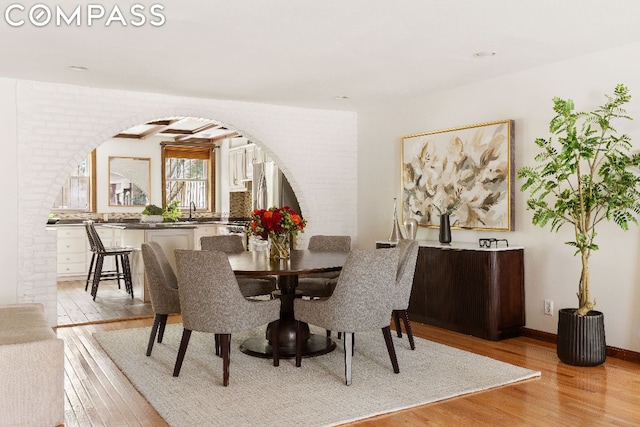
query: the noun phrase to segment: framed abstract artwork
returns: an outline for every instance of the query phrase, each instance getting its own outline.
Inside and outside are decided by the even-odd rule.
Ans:
[[[422,227],[438,227],[440,213],[449,213],[451,226],[457,228],[503,231],[514,231],[514,177],[513,168],[514,120],[504,120],[406,136],[402,137],[402,218],[415,218]]]

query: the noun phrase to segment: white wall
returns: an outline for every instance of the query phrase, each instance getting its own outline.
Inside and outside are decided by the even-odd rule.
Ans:
[[[18,206],[18,232],[13,242],[7,239],[3,249],[10,253],[18,252],[16,265],[4,272],[4,278],[17,274],[17,280],[8,281],[3,293],[15,293],[19,302],[43,302],[50,323],[56,324],[56,236],[45,231],[46,218],[56,193],[74,166],[93,149],[114,135],[130,127],[147,121],[170,116],[193,116],[213,119],[225,124],[265,147],[268,155],[278,163],[294,188],[308,223],[306,234],[350,234],[356,241],[357,206],[356,202],[357,180],[357,126],[355,113],[295,108],[258,104],[167,96],[24,81],[7,81],[5,93],[15,86],[17,95],[0,99],[0,105],[9,112],[8,117],[14,117],[17,139],[7,138],[7,152],[17,151],[17,193],[10,188],[5,203],[9,206]],[[3,182],[16,183],[15,168],[12,163],[8,170],[0,172]]]
[[[515,166],[534,165],[533,157],[537,151],[533,142],[535,137],[548,137],[548,124],[553,115],[551,98],[555,96],[574,99],[579,109],[587,110],[601,104],[617,83],[624,83],[630,88],[633,98],[627,109],[636,121],[619,125],[619,130],[630,134],[636,149],[640,149],[640,63],[637,59],[640,43],[627,46],[456,89],[382,108],[359,112],[359,180],[368,184],[359,187],[359,240],[370,245],[374,240],[387,238],[391,230],[392,197],[400,197],[400,138],[405,135],[503,119],[515,119]],[[577,306],[576,296],[581,262],[563,242],[570,239],[571,228],[565,227],[557,234],[531,225],[531,213],[526,210],[526,194],[519,191],[520,183],[516,181],[515,212],[515,232],[506,233],[453,230],[452,235],[455,241],[477,242],[478,237],[508,238],[510,244],[525,245],[526,327],[556,334],[558,308]],[[640,227],[635,227],[628,232],[621,231],[616,225],[605,223],[600,226],[597,241],[601,250],[594,253],[590,263],[592,292],[597,302],[597,309],[604,312],[608,345],[640,352]],[[556,313],[551,317],[543,315],[543,299],[553,299]],[[420,228],[418,238],[437,239],[437,230]]]
[[[2,194],[3,202],[2,217],[6,225],[2,235],[3,243],[0,247],[0,270],[3,274],[0,283],[0,304],[17,303],[17,282],[18,256],[17,252],[18,230],[17,224],[19,212],[17,202],[18,184],[17,161],[16,95],[16,84],[15,80],[0,79],[0,127],[3,131],[2,141],[0,143],[0,182],[2,182]]]

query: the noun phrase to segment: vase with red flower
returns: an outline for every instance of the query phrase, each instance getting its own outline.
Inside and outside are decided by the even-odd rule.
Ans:
[[[291,237],[297,235],[298,232],[303,232],[307,222],[293,209],[287,206],[282,207],[274,207],[267,209],[257,209],[253,211],[252,220],[250,226],[249,233],[253,235],[259,236],[263,239],[268,239],[270,244],[270,258],[275,260],[286,259],[290,258],[291,244]]]

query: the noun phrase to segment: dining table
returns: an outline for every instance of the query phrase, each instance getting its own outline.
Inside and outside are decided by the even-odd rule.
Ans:
[[[276,260],[270,259],[268,251],[250,251],[228,255],[230,264],[235,274],[245,276],[261,276],[270,275],[277,276],[278,282],[278,290],[274,292],[272,296],[281,299],[281,304],[278,339],[279,358],[294,358],[296,351],[296,322],[294,316],[294,298],[302,298],[302,293],[296,289],[299,275],[315,273],[340,271],[346,260],[348,252],[301,250],[291,250],[290,258]],[[324,335],[310,333],[308,323],[302,323],[302,356],[309,357],[328,353],[334,350],[336,345],[332,339]],[[272,357],[272,348],[270,340],[270,326],[268,326],[265,336],[252,337],[247,339],[241,344],[240,349],[243,353],[254,356],[268,358]]]

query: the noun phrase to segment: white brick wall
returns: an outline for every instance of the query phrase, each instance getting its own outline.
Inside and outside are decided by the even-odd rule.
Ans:
[[[308,221],[308,228],[299,241],[305,246],[305,234],[350,234],[355,241],[357,226],[357,119],[355,113],[294,108],[260,104],[178,97],[25,81],[17,84],[18,190],[18,299],[23,302],[32,301],[44,303],[50,324],[56,324],[56,246],[55,233],[46,233],[44,225],[51,205],[58,190],[75,165],[94,148],[120,131],[143,122],[169,116],[190,116],[214,119],[236,129],[253,141],[264,146],[268,153],[282,168],[298,197],[301,208]]]

